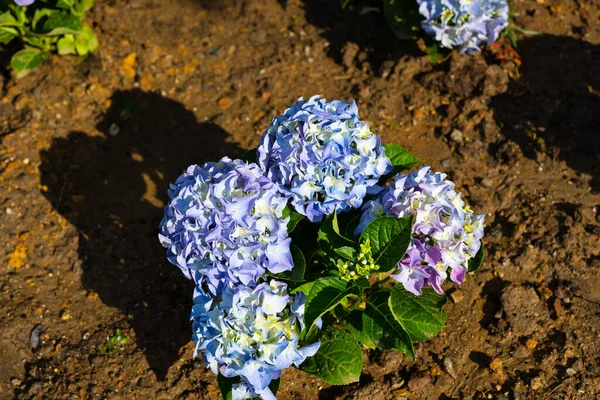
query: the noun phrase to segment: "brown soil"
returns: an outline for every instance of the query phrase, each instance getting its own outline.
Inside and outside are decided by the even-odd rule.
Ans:
[[[432,341],[418,345],[415,361],[394,352],[366,352],[362,381],[347,387],[331,387],[299,371],[284,372],[280,399],[451,399],[595,399],[600,397],[600,240],[600,97],[600,1],[528,0],[512,3],[520,26],[546,34],[524,38],[518,43],[523,62],[518,81],[513,63],[499,64],[490,54],[467,57],[454,54],[449,62],[433,66],[415,44],[395,40],[381,16],[373,13],[363,16],[339,9],[339,0],[274,1],[116,0],[99,2],[90,14],[101,43],[98,55],[83,61],[73,57],[55,57],[25,79],[16,82],[5,69],[0,78],[0,232],[2,265],[0,272],[0,398],[80,399],[218,399],[215,377],[193,358],[189,320],[191,284],[178,279],[156,237],[168,186],[187,165],[240,154],[254,146],[272,118],[301,95],[323,94],[329,99],[357,99],[362,115],[386,141],[400,143],[438,169],[448,172],[476,211],[485,212],[488,255],[483,268],[451,293],[446,331]],[[119,350],[102,352],[117,327],[130,339]],[[39,323],[44,327],[38,348],[30,345],[30,334]],[[15,48],[6,48],[0,55],[3,66]]]

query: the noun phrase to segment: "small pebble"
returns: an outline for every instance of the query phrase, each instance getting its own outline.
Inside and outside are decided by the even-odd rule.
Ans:
[[[451,166],[451,160],[449,159],[445,159],[441,161],[441,163],[442,167],[447,168]]]
[[[38,324],[36,325],[35,325],[30,334],[30,345],[34,348],[38,348],[40,344],[40,335],[45,329],[45,328],[42,324]]]
[[[10,208],[6,208],[5,211],[5,213],[9,215],[13,213],[13,210]]]
[[[457,303],[461,302],[464,298],[464,296],[463,292],[459,290],[456,290],[451,293],[450,292],[450,297],[453,302],[453,303]]]
[[[423,389],[431,383],[431,375],[428,373],[420,373],[412,375],[408,383],[408,388],[410,392],[417,391]]]
[[[481,182],[482,186],[483,186],[487,188],[491,188],[493,186],[493,182],[492,180],[488,178],[483,178]]]
[[[20,386],[22,382],[20,379],[16,378],[12,378],[11,381],[12,385],[16,387]]]
[[[63,310],[60,315],[60,317],[61,319],[66,321],[66,320],[70,319],[70,315],[68,311],[67,310]]]
[[[112,136],[116,136],[119,134],[120,130],[119,126],[115,123],[112,123],[109,128],[109,134]]]
[[[25,158],[24,160],[23,158],[23,163],[24,165],[28,165],[30,164],[30,160],[29,158]]]
[[[577,373],[577,371],[576,370],[572,368],[568,368],[566,371],[567,375],[572,376],[576,375]]]
[[[450,138],[455,142],[462,145],[464,138],[463,132],[457,129],[456,129],[450,134]]]
[[[230,106],[232,101],[230,97],[226,96],[222,96],[218,101],[218,106],[222,109],[224,109]]]

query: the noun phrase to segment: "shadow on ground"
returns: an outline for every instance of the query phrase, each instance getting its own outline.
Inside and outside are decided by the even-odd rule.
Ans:
[[[180,348],[190,340],[191,332],[188,318],[191,305],[191,284],[177,273],[177,269],[166,262],[165,251],[158,242],[157,234],[168,186],[188,165],[217,159],[225,155],[238,156],[242,151],[234,145],[224,141],[229,135],[218,126],[210,123],[198,123],[194,115],[181,104],[156,94],[135,90],[115,93],[112,97],[112,106],[98,126],[104,136],[90,136],[81,132],[71,132],[67,138],[54,139],[50,149],[41,153],[41,166],[42,184],[48,187],[46,196],[57,210],[79,230],[79,249],[83,271],[82,282],[85,288],[97,293],[105,304],[119,309],[129,320],[135,332],[137,345],[143,349],[151,367],[159,379],[164,379],[169,368],[177,358]]]
[[[390,29],[382,12],[371,12],[361,15],[360,10],[364,7],[380,7],[382,2],[365,0],[349,2],[352,6],[342,8],[340,0],[303,0],[306,18],[308,23],[324,29],[322,36],[330,43],[328,55],[340,64],[344,64],[344,57],[345,49],[348,43],[355,43],[360,50],[357,58],[365,57],[365,61],[369,63],[375,75],[380,75],[386,73],[386,61],[396,62],[404,55],[423,55],[413,40],[398,40]]]
[[[559,36],[544,35],[522,39],[518,44],[523,63],[520,79],[512,81],[507,92],[493,98],[492,107],[495,111],[495,117],[507,137],[520,145],[526,156],[535,159],[538,152],[546,152],[555,159],[564,159],[569,167],[579,172],[592,175],[591,186],[594,191],[600,191],[600,47],[581,40]]]

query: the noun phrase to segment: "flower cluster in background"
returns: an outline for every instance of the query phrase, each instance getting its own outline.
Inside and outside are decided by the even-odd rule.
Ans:
[[[415,294],[421,294],[421,289],[425,286],[432,286],[436,292],[443,294],[442,285],[449,275],[452,281],[458,284],[463,282],[468,266],[468,260],[476,255],[480,248],[483,234],[483,215],[474,214],[461,198],[461,194],[454,191],[454,183],[445,179],[447,175],[440,173],[432,173],[428,167],[424,167],[410,174],[396,176],[395,180],[374,200],[367,202],[363,208],[364,212],[355,233],[361,233],[369,222],[383,215],[401,217],[414,215],[415,221],[412,232],[412,240],[405,256],[398,265],[398,272],[392,277],[403,284],[406,289]]]
[[[339,101],[328,102],[318,96],[312,96],[308,102],[301,98],[282,115],[275,118],[261,139],[258,151],[258,163],[272,181],[278,184],[281,190],[289,197],[295,210],[314,222],[321,221],[324,216],[354,208],[360,208],[366,195],[374,192],[378,178],[391,171],[391,164],[385,153],[378,136],[371,132],[368,125],[359,119],[358,110],[355,103],[350,104]]]
[[[189,279],[193,277],[193,271],[199,271],[213,294],[219,294],[228,283],[254,286],[267,270],[273,273],[278,273],[292,269],[293,265],[286,225],[289,219],[281,216],[288,200],[278,192],[276,187],[261,171],[256,164],[247,164],[240,160],[232,160],[226,157],[216,163],[210,162],[202,166],[193,165],[171,185],[169,192],[170,202],[166,208],[159,237],[163,246],[168,247],[168,260],[178,266]]]
[[[421,23],[421,27],[445,47],[449,48],[458,47],[460,52],[469,54],[480,50],[479,45],[490,45],[496,41],[501,31],[508,25],[509,15],[509,9],[506,0],[417,0],[420,14],[425,18]]]
[[[14,0],[17,5],[22,6],[28,6],[34,3],[36,1],[34,0]]]

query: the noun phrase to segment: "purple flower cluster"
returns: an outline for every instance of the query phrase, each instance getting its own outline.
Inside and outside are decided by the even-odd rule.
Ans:
[[[320,346],[319,342],[303,347],[299,347],[299,335],[303,327],[305,296],[298,292],[292,299],[287,293],[287,284],[273,280],[269,283],[261,283],[253,289],[245,286],[226,287],[217,303],[214,297],[203,292],[201,288],[196,288],[191,319],[193,323],[193,339],[196,344],[195,355],[201,353],[205,363],[215,374],[219,373],[228,378],[241,377],[241,382],[233,387],[233,399],[242,399],[260,397],[265,400],[276,399],[268,386],[273,379],[279,379],[282,370],[293,365],[299,366],[306,358],[314,355]]]
[[[281,217],[288,200],[278,192],[276,187],[262,172],[256,164],[247,164],[240,160],[231,160],[225,157],[218,162],[210,162],[201,166],[193,165],[171,185],[169,192],[170,202],[165,209],[159,236],[161,243],[168,249],[167,254],[169,261],[180,268],[188,278],[193,278],[192,270],[201,273],[201,280],[207,282],[211,292],[218,295],[227,284],[238,284],[255,286],[266,271],[276,273],[291,270],[293,266],[287,229],[288,218]]]
[[[398,265],[398,273],[391,276],[403,284],[408,291],[419,295],[423,286],[432,286],[436,292],[443,294],[442,285],[449,275],[452,281],[458,284],[462,283],[468,268],[468,260],[475,256],[480,248],[483,234],[483,215],[474,214],[461,198],[461,194],[454,191],[454,183],[445,179],[446,175],[441,173],[432,173],[427,166],[410,174],[397,176],[394,182],[380,194],[378,198],[365,204],[359,225],[354,232],[359,235],[372,220],[384,215],[402,217],[414,215],[415,219],[412,235],[412,240],[405,256]]]
[[[480,50],[481,45],[490,45],[496,41],[501,31],[508,25],[509,9],[506,0],[417,0],[420,14],[425,18],[421,23],[422,28],[445,47],[449,48],[458,47],[461,53],[469,54]]]
[[[14,0],[17,5],[22,6],[28,6],[34,3],[36,1],[34,0]]]
[[[318,96],[312,96],[308,102],[301,98],[282,115],[275,118],[262,137],[258,151],[258,163],[270,179],[277,184],[285,195],[290,197],[295,210],[314,222],[321,221],[324,216],[354,208],[361,207],[364,197],[376,190],[376,184],[379,178],[390,171],[392,167],[378,136],[371,132],[368,126],[359,119],[357,105],[338,101],[328,102]]]

